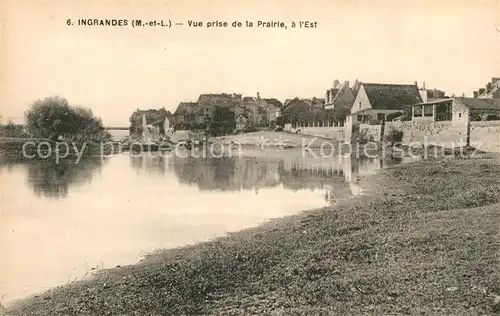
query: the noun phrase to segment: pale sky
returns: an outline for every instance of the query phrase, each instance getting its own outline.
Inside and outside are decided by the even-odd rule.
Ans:
[[[48,3],[13,2],[0,4],[1,28],[1,112],[4,121],[10,117],[16,122],[23,122],[23,112],[37,99],[54,95],[66,97],[71,104],[89,107],[109,126],[128,126],[128,118],[136,108],[165,108],[173,111],[180,101],[196,100],[200,93],[239,93],[251,96],[275,97],[281,100],[292,97],[322,97],[335,79],[341,80],[387,83],[426,83],[426,87],[444,90],[449,94],[472,96],[472,91],[484,86],[494,76],[500,76],[500,0],[492,1],[364,1],[298,2],[275,1],[271,3],[231,2],[110,2]],[[317,21],[318,28],[304,29],[226,28],[222,29],[188,28],[187,20],[205,21],[269,21],[278,20],[288,23],[301,20]],[[171,28],[80,26],[66,26],[67,18],[75,21],[79,18],[165,19],[185,24]]]

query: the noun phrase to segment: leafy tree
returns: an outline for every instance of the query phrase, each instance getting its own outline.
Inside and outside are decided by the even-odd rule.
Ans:
[[[335,122],[344,122],[347,117],[350,113],[351,111],[348,109],[342,108],[338,108],[340,109],[335,109],[332,111],[331,118]]]
[[[99,138],[106,138],[110,136],[104,129],[101,119],[94,116],[90,109],[81,107],[71,106],[65,98],[54,96],[35,101],[29,110],[25,112],[26,128],[31,136],[49,138],[55,138],[61,135],[68,138],[92,139]]]

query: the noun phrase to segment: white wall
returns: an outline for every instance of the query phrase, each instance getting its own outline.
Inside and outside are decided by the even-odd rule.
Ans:
[[[371,104],[369,100],[363,85],[361,85],[361,87],[356,97],[351,110],[351,114],[359,111],[363,109],[367,109],[372,108]]]

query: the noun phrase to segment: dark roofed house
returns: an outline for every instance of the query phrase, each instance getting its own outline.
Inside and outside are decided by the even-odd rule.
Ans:
[[[371,120],[384,121],[389,114],[398,113],[410,108],[412,104],[422,103],[423,101],[416,83],[414,85],[396,84],[361,83],[359,90],[351,110],[351,115],[356,122],[370,122]]]
[[[349,81],[345,81],[344,83],[340,83],[338,80],[334,80],[333,87],[326,91],[325,109],[329,110],[338,109],[346,109],[350,110],[352,106],[355,96],[353,90],[349,85]]]

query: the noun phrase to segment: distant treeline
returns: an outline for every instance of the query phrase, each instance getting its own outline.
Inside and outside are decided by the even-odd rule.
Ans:
[[[14,124],[13,122],[9,122],[6,124],[0,124],[0,137],[13,137],[11,138],[29,137],[28,133],[27,132],[22,124]]]

